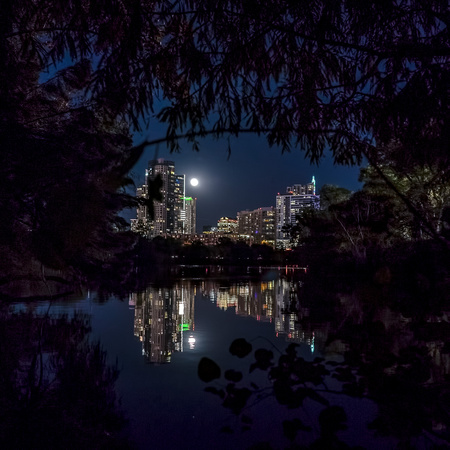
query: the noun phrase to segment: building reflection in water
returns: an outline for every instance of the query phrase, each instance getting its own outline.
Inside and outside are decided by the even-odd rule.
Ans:
[[[274,323],[275,335],[299,343],[306,343],[314,353],[315,336],[313,331],[302,330],[299,325],[299,318],[309,315],[308,309],[300,306],[297,293],[298,282],[289,281],[285,279],[278,279],[267,281],[254,281],[246,280],[225,286],[218,280],[209,279],[201,280],[185,280],[178,281],[172,288],[149,288],[144,292],[130,295],[129,305],[135,310],[134,333],[142,343],[142,353],[149,363],[169,363],[173,352],[181,352],[195,348],[195,325],[194,321],[195,299],[197,292],[223,310],[233,308],[237,315],[254,317],[258,321]]]
[[[206,296],[218,307],[222,309],[234,308],[237,315],[254,317],[258,321],[274,322],[276,337],[284,337],[291,341],[308,344],[313,352],[314,348],[314,332],[302,330],[299,324],[299,318],[309,315],[309,309],[301,307],[297,290],[299,283],[282,278],[268,281],[243,281],[224,287],[213,280],[206,280],[201,283],[202,294]]]
[[[135,313],[134,326],[134,334],[142,343],[142,353],[149,363],[169,363],[174,352],[183,352],[186,348],[191,349],[195,348],[194,321],[194,301],[196,293],[196,286],[184,281],[171,288],[147,288],[144,292],[132,294],[129,301],[130,306],[134,308]]]

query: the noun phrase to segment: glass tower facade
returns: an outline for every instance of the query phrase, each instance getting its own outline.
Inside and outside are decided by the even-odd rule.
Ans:
[[[313,175],[312,181],[306,185],[301,185],[297,184],[292,186],[288,186],[285,194],[278,194],[276,197],[276,248],[288,248],[290,245],[290,236],[285,227],[288,227],[296,224],[296,218],[304,208],[320,208],[320,196],[315,194],[315,179]]]

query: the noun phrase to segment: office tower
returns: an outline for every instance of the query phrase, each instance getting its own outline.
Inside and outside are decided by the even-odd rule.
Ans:
[[[174,204],[174,234],[184,234],[186,216],[185,205],[185,175],[175,175]]]
[[[238,228],[239,236],[247,240],[251,244],[265,244],[273,246],[275,243],[275,210],[273,206],[269,207],[262,207],[252,211],[242,211],[237,213]]]
[[[184,207],[183,211],[184,215],[184,228],[183,233],[189,235],[196,235],[196,198],[188,197],[183,197],[184,203]]]
[[[287,187],[287,192],[291,193],[295,195],[315,195],[315,177],[313,176],[311,182],[305,185],[296,184],[290,187]]]
[[[285,227],[296,225],[296,218],[301,212],[303,208],[319,208],[320,204],[320,196],[315,194],[315,180],[313,175],[311,182],[306,185],[298,185],[288,186],[285,194],[278,194],[276,197],[276,248],[289,248],[290,244],[290,234],[286,232]]]
[[[227,235],[236,235],[238,232],[238,223],[236,218],[222,217],[221,217],[218,222],[217,227],[217,231],[222,234]]]
[[[149,215],[148,207],[142,203],[137,209],[136,213],[137,217],[130,220],[131,226],[131,230],[135,232],[140,234],[145,237],[150,237],[150,223],[151,219]],[[148,185],[147,181],[148,175],[148,170],[146,170],[145,177],[145,182],[142,186],[137,188],[136,193],[136,197],[139,199],[148,199]]]
[[[150,192],[150,183],[156,179],[156,177],[160,177],[162,184],[159,190],[162,198],[161,201],[153,201],[153,216],[152,218],[148,207],[144,205],[137,207],[137,219],[131,219],[131,230],[141,234],[146,237],[151,238],[158,236],[177,235],[185,234],[192,235],[196,234],[196,198],[188,197],[185,196],[185,175],[180,175],[175,173],[175,166],[174,162],[161,159],[149,161],[148,169],[146,171],[145,184],[141,187],[137,188],[137,197],[148,199]]]
[[[159,159],[150,161],[147,172],[147,183],[154,180],[158,176],[161,178],[162,184],[160,191],[162,197],[161,201],[154,201],[154,215],[153,220],[147,219],[149,226],[149,237],[183,234],[185,223],[185,213],[184,209],[185,205],[185,176],[175,174],[175,165],[173,161],[168,161],[161,158]]]
[[[161,235],[172,234],[175,229],[175,206],[176,202],[175,193],[175,167],[174,162],[161,159],[149,161],[148,170],[148,182],[155,180],[159,176],[162,182],[160,192],[162,197],[161,201],[153,201],[154,212],[154,216],[151,227],[151,237]]]

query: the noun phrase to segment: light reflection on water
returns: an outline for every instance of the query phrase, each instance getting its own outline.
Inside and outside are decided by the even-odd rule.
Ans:
[[[301,286],[301,281],[272,275],[259,279],[221,279],[213,278],[179,279],[170,287],[149,287],[143,292],[131,294],[127,300],[112,299],[102,303],[93,293],[64,300],[53,301],[49,310],[47,301],[25,306],[44,314],[48,309],[51,314],[72,314],[75,310],[91,314],[93,340],[99,338],[112,363],[118,360],[121,371],[117,386],[123,409],[129,419],[128,434],[139,449],[169,449],[180,447],[191,449],[243,449],[259,442],[269,442],[273,448],[286,448],[289,443],[283,435],[282,420],[298,416],[299,411],[289,411],[279,405],[273,397],[259,403],[248,411],[254,423],[250,431],[242,431],[236,427],[236,418],[221,406],[218,398],[204,391],[205,385],[197,376],[197,363],[204,356],[214,359],[223,370],[233,368],[248,376],[250,357],[239,360],[229,354],[228,349],[232,340],[243,337],[252,343],[253,348],[265,347],[274,350],[276,360],[289,342],[299,343],[298,353],[306,359],[320,356],[327,336],[327,330],[319,327],[304,329],[299,325],[299,319],[308,317],[309,309],[303,306],[298,291]],[[354,423],[346,433],[351,439],[374,415],[375,409],[367,400],[355,401],[352,407]],[[314,431],[305,434],[305,439],[317,439],[317,425],[314,418],[310,424]],[[315,404],[309,404],[307,416],[315,417],[321,408]],[[255,373],[257,383],[267,383],[267,373]],[[218,432],[225,424],[236,430],[233,435]],[[369,448],[381,448],[379,441],[371,447],[370,437],[367,442],[354,441]]]
[[[130,294],[129,305],[134,311],[134,334],[142,344],[142,354],[149,363],[169,363],[174,352],[182,352],[187,349],[193,350],[197,341],[195,326],[195,312],[196,298],[207,299],[216,307],[222,310],[232,310],[238,316],[252,317],[258,322],[266,322],[273,325],[275,337],[282,337],[294,342],[307,344],[314,354],[314,332],[307,332],[297,327],[298,314],[308,314],[307,309],[301,310],[297,300],[296,313],[286,311],[296,293],[296,286],[300,283],[281,278],[273,280],[254,281],[244,280],[228,285],[223,285],[221,281],[212,279],[202,280],[180,280],[169,288],[159,288],[149,287],[143,292]],[[185,346],[187,339],[188,347]]]

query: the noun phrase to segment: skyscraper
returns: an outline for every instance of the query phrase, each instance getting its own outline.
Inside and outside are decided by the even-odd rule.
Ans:
[[[153,201],[153,219],[150,215],[147,206],[142,206],[137,209],[137,218],[131,220],[131,229],[149,238],[160,236],[184,234],[195,234],[196,224],[196,200],[189,197],[185,197],[185,175],[180,175],[175,173],[175,165],[173,161],[167,161],[161,158],[156,160],[151,160],[146,171],[145,185],[137,189],[137,196],[148,199],[150,190],[148,185],[158,177],[160,177],[162,184],[160,191],[162,197],[161,201]]]
[[[185,232],[185,223],[186,217],[185,204],[185,175],[175,175],[174,203],[174,228],[173,232],[177,234],[181,234]]]
[[[222,217],[218,220],[217,227],[217,231],[222,234],[225,235],[237,235],[238,233],[238,222],[236,218]]]
[[[269,207],[261,207],[252,211],[247,210],[238,212],[237,215],[238,229],[240,237],[246,239],[251,244],[266,244],[272,246],[275,244],[275,211],[273,206]]]
[[[175,194],[175,167],[174,162],[165,160],[161,159],[149,161],[148,170],[148,182],[154,180],[159,176],[162,182],[161,190],[160,190],[162,197],[161,201],[154,201],[154,217],[152,221],[151,229],[150,233],[151,237],[161,235],[172,234],[175,229],[175,205],[176,201]]]
[[[131,219],[131,230],[142,235],[142,236],[149,237],[150,235],[150,217],[147,205],[141,204],[137,209],[136,213],[137,217],[135,219]],[[148,170],[146,170],[145,177],[145,182],[142,186],[137,188],[136,193],[136,197],[140,199],[148,199]]]
[[[184,202],[184,228],[183,233],[189,235],[196,235],[196,198],[190,197],[183,197]]]
[[[289,233],[285,231],[285,227],[296,224],[296,216],[299,215],[303,208],[319,208],[320,202],[320,196],[315,194],[315,179],[313,175],[311,182],[306,185],[297,184],[292,186],[288,186],[285,194],[278,194],[276,197],[276,244],[277,248],[285,248],[289,247],[290,241],[290,237]]]

